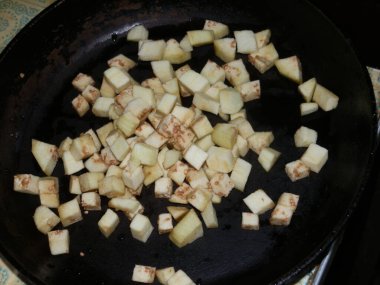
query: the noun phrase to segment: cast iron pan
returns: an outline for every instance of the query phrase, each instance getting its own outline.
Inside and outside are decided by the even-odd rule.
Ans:
[[[0,248],[3,255],[20,273],[28,284],[130,284],[134,264],[150,265],[159,268],[170,266],[183,270],[199,284],[250,284],[289,283],[297,278],[314,264],[318,254],[330,244],[351,213],[367,175],[374,139],[374,101],[367,76],[346,41],[327,19],[308,3],[301,1],[172,1],[73,1],[68,0],[57,2],[24,29],[0,56],[1,117],[0,158]],[[263,75],[247,64],[252,79],[261,79],[262,98],[247,105],[249,119],[257,131],[273,130],[276,139],[272,146],[283,154],[272,170],[267,174],[258,164],[256,155],[251,153],[246,157],[254,166],[244,194],[235,191],[217,207],[220,229],[206,230],[204,237],[182,249],[176,248],[165,235],[159,235],[155,230],[146,244],[132,239],[127,219],[120,214],[122,222],[109,239],[103,237],[97,227],[97,221],[106,209],[105,202],[101,212],[92,212],[84,216],[85,220],[70,226],[70,255],[50,256],[47,239],[35,229],[32,218],[34,210],[39,204],[39,198],[12,191],[12,176],[16,173],[30,173],[43,175],[30,153],[32,137],[56,144],[67,136],[74,137],[90,128],[97,128],[107,121],[88,115],[80,120],[69,103],[77,94],[69,83],[78,72],[90,73],[99,85],[106,66],[106,60],[120,52],[136,59],[137,44],[126,43],[125,34],[135,23],[142,23],[147,26],[153,39],[174,37],[180,40],[186,30],[203,28],[204,19],[211,19],[227,23],[232,30],[269,28],[273,31],[272,40],[282,57],[298,54],[302,62],[306,79],[316,75],[319,82],[341,96],[338,110],[328,113],[322,111],[300,118],[298,109],[301,99],[294,84],[280,76],[274,68]],[[259,188],[263,188],[275,201],[283,191],[301,194],[300,204],[289,227],[273,227],[268,224],[268,214],[261,217],[261,229],[257,231],[240,230],[241,212],[247,209],[240,199]],[[284,164],[300,157],[304,150],[294,147],[293,132],[302,124],[319,132],[318,143],[330,150],[330,158],[321,173],[295,183],[290,182],[284,171]],[[163,212],[168,201],[154,199],[151,188],[145,190],[141,198],[146,213],[154,224],[158,214]],[[209,57],[221,63],[214,57],[211,46],[196,48],[191,65],[198,72]],[[59,164],[52,175],[60,176],[61,202],[74,198],[67,191],[69,177],[63,177],[63,166]],[[140,68],[130,73],[139,81],[152,76],[149,63],[140,63]]]

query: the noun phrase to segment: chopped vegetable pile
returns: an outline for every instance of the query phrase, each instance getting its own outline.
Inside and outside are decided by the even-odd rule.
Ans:
[[[90,75],[79,73],[71,83],[81,93],[72,100],[72,106],[81,118],[91,109],[94,116],[107,118],[111,121],[96,130],[91,129],[74,138],[67,137],[59,146],[32,139],[32,153],[46,177],[38,177],[32,174],[18,174],[14,176],[14,190],[39,196],[41,204],[34,212],[34,222],[39,231],[47,235],[52,255],[69,253],[69,229],[53,230],[60,222],[64,228],[83,219],[81,208],[86,211],[101,211],[101,199],[108,199],[108,207],[98,223],[100,232],[108,238],[122,221],[115,212],[122,211],[130,221],[130,229],[132,237],[145,243],[155,229],[160,234],[168,234],[168,238],[179,248],[183,247],[202,237],[204,232],[204,225],[209,229],[218,227],[218,220],[214,204],[223,203],[223,198],[228,197],[233,189],[244,192],[253,164],[243,159],[250,150],[256,153],[258,161],[268,173],[280,156],[280,152],[270,147],[275,138],[271,131],[256,132],[248,120],[244,104],[253,100],[260,100],[261,93],[260,80],[252,80],[246,68],[256,68],[261,74],[275,66],[280,74],[298,84],[298,90],[306,102],[300,105],[300,114],[304,116],[318,110],[329,111],[337,107],[339,98],[312,78],[303,82],[301,62],[297,55],[281,59],[271,39],[270,29],[257,32],[250,30],[235,31],[231,34],[227,25],[207,19],[202,30],[188,31],[180,42],[174,39],[151,40],[147,29],[140,24],[128,31],[127,40],[138,42],[138,61],[150,61],[155,77],[147,79],[140,83],[134,80],[128,71],[133,68],[139,68],[138,63],[122,54],[117,55],[109,60],[100,89]],[[271,210],[270,224],[276,226],[288,226],[297,207],[300,196],[290,193],[283,193],[276,203],[261,189],[249,189],[250,194],[242,200],[251,212],[242,212],[241,228],[247,230],[259,230],[259,215]],[[328,150],[317,144],[318,133],[314,130],[301,125],[294,135],[295,146],[307,148],[301,158],[285,164],[285,171],[292,182],[309,176],[311,172],[319,173],[328,158]],[[153,267],[136,265],[131,280],[151,284],[155,277],[163,284],[175,285],[196,284],[181,270],[175,271],[173,267],[157,270]],[[172,204],[154,221],[144,214],[144,205],[137,199],[146,186],[154,184],[154,194],[157,199],[166,199]],[[209,44],[214,46],[215,55],[225,63],[222,67],[209,59],[202,70],[194,70],[188,63],[174,71],[172,64],[182,64],[191,60],[193,48]],[[70,176],[69,190],[76,198],[61,204],[58,177],[51,176],[59,159],[63,161],[65,174]],[[225,122],[212,125],[207,113],[220,116]],[[192,97],[192,107],[182,106],[181,97]],[[236,52],[245,55],[252,66],[246,66],[241,58],[236,60]]]

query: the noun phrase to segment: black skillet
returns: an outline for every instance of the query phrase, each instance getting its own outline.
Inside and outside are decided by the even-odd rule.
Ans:
[[[1,120],[0,155],[0,249],[3,256],[20,274],[27,284],[130,284],[134,264],[141,264],[159,267],[173,266],[184,271],[199,284],[248,284],[291,283],[312,267],[346,222],[355,205],[367,176],[373,150],[375,118],[372,91],[365,71],[342,36],[320,12],[304,1],[161,1],[73,1],[68,0],[57,2],[29,24],[2,53],[0,59]],[[12,175],[16,173],[42,174],[30,152],[31,137],[57,144],[67,136],[74,137],[91,127],[96,128],[107,122],[88,115],[79,120],[69,103],[77,94],[69,83],[78,72],[90,73],[99,85],[107,59],[121,52],[136,59],[137,44],[126,43],[125,36],[129,28],[137,23],[143,23],[150,31],[151,38],[156,39],[173,37],[180,39],[186,30],[203,28],[204,19],[211,19],[227,23],[232,31],[238,29],[272,29],[272,40],[282,57],[296,54],[301,58],[305,80],[315,75],[319,82],[340,96],[339,108],[331,113],[319,112],[300,118],[298,109],[302,99],[297,93],[295,84],[281,77],[274,68],[263,75],[247,64],[252,79],[260,79],[262,84],[262,98],[247,105],[249,119],[257,131],[273,129],[276,139],[272,146],[283,154],[269,174],[263,171],[252,152],[246,157],[254,166],[244,194],[235,191],[217,207],[220,229],[206,230],[203,238],[179,250],[164,236],[154,231],[146,245],[131,238],[128,220],[121,215],[122,223],[109,239],[102,237],[96,223],[107,207],[104,202],[102,212],[94,212],[84,215],[85,220],[70,226],[70,255],[50,256],[47,239],[35,229],[32,218],[34,210],[39,204],[39,198],[12,192]],[[263,188],[275,201],[283,191],[301,194],[300,204],[289,227],[273,227],[268,224],[268,214],[261,216],[261,231],[245,231],[240,229],[241,212],[247,209],[240,200],[257,188]],[[293,133],[301,124],[313,128],[319,132],[318,143],[329,149],[330,158],[321,173],[295,183],[290,182],[284,171],[284,164],[300,157],[304,150],[294,148]],[[154,199],[151,189],[146,189],[141,199],[153,224],[159,213],[163,212],[168,202]],[[219,62],[214,56],[211,45],[195,49],[190,65],[198,72],[209,57]],[[61,202],[74,198],[67,191],[68,182],[60,163],[52,175],[60,176]],[[152,76],[149,63],[140,63],[139,69],[130,73],[139,81]]]

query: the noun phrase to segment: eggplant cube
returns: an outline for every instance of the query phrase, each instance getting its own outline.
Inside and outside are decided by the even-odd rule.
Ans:
[[[210,60],[208,60],[206,64],[203,68],[200,74],[207,78],[211,85],[219,81],[224,82],[225,78],[225,73],[224,69],[214,62]]]
[[[303,83],[298,86],[298,90],[301,94],[306,102],[310,102],[312,99],[316,86],[317,82],[315,78],[312,78]]]
[[[162,213],[164,214],[160,214],[158,218],[158,228],[159,234],[162,234],[167,233],[172,231],[173,227],[172,218],[171,214],[167,213]]]
[[[14,188],[13,186],[14,191],[28,194],[37,195],[39,194],[39,180],[40,178],[31,174],[18,174],[14,176]]]
[[[71,103],[72,103],[73,108],[74,108],[79,116],[82,117],[89,111],[90,107],[89,103],[87,101],[84,96],[80,95],[79,95],[73,99]]]
[[[70,176],[69,191],[72,195],[73,194],[79,195],[82,194],[81,188],[80,186],[79,177],[77,176],[72,175]]]
[[[180,248],[190,243],[203,236],[203,230],[202,223],[198,217],[194,209],[191,209],[181,220],[174,228],[170,234],[169,233],[169,238],[176,246]],[[176,285],[181,283],[170,283],[170,280],[168,284]]]
[[[203,212],[206,208],[212,197],[212,193],[207,190],[201,189],[197,189],[189,195],[187,199],[190,204],[201,212]]]
[[[109,166],[109,165],[104,162],[102,158],[98,153],[94,153],[90,158],[86,160],[85,164],[84,164],[86,168],[89,172],[102,172],[102,173],[106,172]]]
[[[239,59],[226,63],[223,67],[226,73],[226,79],[234,86],[238,86],[242,84],[250,81],[250,77],[242,60],[243,59]]]
[[[199,188],[204,189],[210,189],[209,180],[205,172],[202,168],[200,170],[196,170],[192,168],[191,168],[187,171],[186,178],[192,188],[197,189]]]
[[[248,56],[248,60],[260,73],[264,73],[268,70],[273,66],[275,61],[279,58],[279,56],[273,44],[271,43],[267,45],[254,52],[249,54]]]
[[[122,68],[127,71],[132,68],[136,66],[136,63],[131,59],[122,54],[120,54],[108,60],[107,63],[109,66],[110,67],[115,67]]]
[[[48,232],[49,247],[52,255],[56,255],[65,254],[69,253],[69,231],[65,229],[66,230],[60,230],[52,231]]]
[[[189,127],[193,121],[194,119],[195,113],[192,109],[177,105],[176,107],[175,105],[172,111],[172,115],[174,115],[184,126]]]
[[[327,111],[325,112],[330,111],[334,109],[338,106],[339,97],[329,90],[319,84],[317,84],[315,88],[315,89],[312,100],[317,103],[322,110]]]
[[[161,113],[166,115],[170,113],[173,109],[177,101],[177,96],[167,93],[166,92],[158,104],[157,109],[157,111],[161,112]]]
[[[198,139],[202,138],[207,135],[213,132],[213,128],[210,122],[206,116],[202,115],[196,120],[192,123],[191,128],[197,137]]]
[[[192,47],[189,41],[185,42],[181,41],[182,45],[176,40],[174,39],[169,39],[166,43],[166,45],[163,56],[163,59],[168,61],[173,64],[180,64],[187,61],[191,59],[191,55],[190,51],[192,50]]]
[[[189,196],[193,194],[195,191],[194,189],[187,184],[186,183],[182,183],[175,191],[174,194],[170,197],[169,201],[173,203],[188,204],[188,200]]]
[[[229,30],[228,26],[222,23],[211,20],[206,20],[203,29],[205,30],[209,30],[214,32],[214,38],[217,39],[223,38],[229,34]]]
[[[200,148],[194,144],[192,144],[187,150],[184,155],[184,159],[191,165],[198,170],[202,167],[203,164],[206,160],[208,156],[208,154]]]
[[[208,151],[208,157],[206,161],[207,165],[211,170],[215,170],[215,171],[224,173],[228,173],[232,171],[234,166],[235,160],[230,149],[228,149],[221,147],[212,146]]]
[[[213,193],[219,196],[227,197],[230,193],[234,186],[234,184],[228,175],[224,173],[218,173],[214,175],[210,181],[211,187],[213,191]]]
[[[227,63],[232,61],[235,59],[236,51],[236,40],[233,38],[221,38],[223,39],[218,39],[214,41],[214,49],[215,55],[223,61]]]
[[[162,177],[155,181],[155,189],[154,187],[155,197],[158,198],[170,198],[172,194],[173,190],[173,184],[171,179],[167,177]]]
[[[295,211],[298,205],[299,199],[299,195],[294,194],[285,192],[283,193],[282,193],[279,199],[277,204],[280,205],[288,207]]]
[[[141,265],[135,265],[133,272],[132,279],[132,281],[143,283],[153,283],[154,281],[155,276],[156,272],[156,268],[154,267],[145,266]]]
[[[83,92],[88,85],[93,85],[95,82],[91,76],[81,73],[80,73],[73,79],[72,84],[76,89],[82,92]]]
[[[114,130],[114,126],[112,122],[111,122],[97,129],[96,132],[102,145],[105,147],[109,146],[108,145],[106,142],[106,139],[110,133]]]
[[[122,178],[124,182],[125,185],[129,188],[136,190],[141,186],[144,180],[144,174],[143,170],[141,166],[140,166],[135,169],[131,170],[126,169],[123,171]]]
[[[159,78],[162,83],[164,83],[174,78],[174,71],[172,66],[170,62],[166,60],[162,60],[158,61],[152,61],[151,64],[153,71],[154,75],[158,78]]]
[[[130,225],[131,232],[133,237],[138,240],[144,243],[146,243],[154,228],[149,220],[146,216],[139,214],[137,214],[133,219]]]
[[[255,33],[256,41],[258,49],[260,49],[268,44],[270,40],[271,34],[271,30],[267,29],[266,29],[259,32]]]
[[[295,132],[294,139],[296,147],[308,147],[310,144],[318,142],[317,141],[318,135],[316,131],[312,129],[302,126]]]
[[[234,35],[237,43],[237,51],[238,53],[247,54],[254,52],[258,49],[254,32],[251,30],[243,30],[241,31],[234,31]]]
[[[312,113],[317,111],[318,109],[318,104],[313,102],[309,102],[307,103],[301,103],[300,106],[300,110],[301,116],[304,116]]]
[[[81,174],[79,177],[79,182],[81,187],[81,191],[83,192],[94,191],[92,190],[97,190],[99,187],[100,182],[102,181],[104,177],[104,173],[90,172],[86,172],[88,173]]]
[[[232,149],[236,142],[238,134],[238,130],[237,129],[234,125],[230,124],[229,124],[220,123],[216,124],[212,133],[212,139],[215,144],[221,147],[228,149]]]
[[[145,143],[136,143],[133,148],[132,151],[132,159],[136,159],[143,165],[147,165],[152,166],[156,164],[157,162],[158,152],[158,148],[156,148],[152,146]]]
[[[214,40],[214,32],[209,30],[193,30],[187,32],[187,35],[191,45],[194,47],[196,47],[212,43]]]
[[[207,228],[218,228],[218,222],[216,212],[214,207],[213,206],[212,201],[210,201],[206,207],[202,213],[201,211],[201,215],[205,224]]]
[[[301,84],[303,79],[302,72],[301,62],[297,56],[291,56],[291,57],[275,60],[275,65],[280,73],[281,74],[287,78],[295,82],[296,83]]]
[[[159,164],[160,163],[158,163],[153,166],[144,166],[143,170],[144,174],[144,180],[143,182],[145,186],[147,186],[151,184],[164,175],[164,173]]]
[[[301,160],[295,160],[297,161],[290,162],[285,165],[285,171],[292,182],[296,181],[300,179],[302,179],[309,176],[310,170],[310,168],[304,164]]]
[[[259,79],[254,81],[250,81],[237,86],[236,88],[240,93],[243,100],[243,102],[247,102],[258,99],[261,97],[261,87]]]
[[[189,90],[193,93],[202,92],[206,91],[210,86],[209,82],[206,77],[192,70],[189,70],[183,74],[179,79],[180,83]]]
[[[57,163],[59,156],[58,152],[58,148],[54,145],[50,144],[34,139],[32,139],[32,153],[35,158],[41,169],[46,175],[50,176],[52,173]]]
[[[167,282],[168,285],[195,285],[195,284],[186,273],[181,270],[178,270]]]
[[[195,93],[193,99],[193,105],[200,110],[205,111],[212,113],[216,115],[219,113],[220,105],[219,101],[216,100],[212,98],[208,95],[204,93]]]
[[[173,181],[179,185],[181,185],[185,179],[186,178],[186,174],[189,168],[189,166],[181,161],[177,161],[173,166],[169,168],[167,176],[173,180]]]
[[[175,270],[174,267],[167,267],[165,268],[164,268],[156,270],[156,276],[158,280],[161,284],[167,285],[167,281],[175,274]]]
[[[39,179],[38,186],[39,190],[39,194],[41,205],[51,208],[57,208],[59,205],[59,185],[58,178],[54,177],[44,177]]]
[[[149,31],[142,25],[136,25],[128,31],[127,38],[128,41],[138,42],[141,40],[147,40],[149,36]]]
[[[226,88],[221,90],[219,94],[220,98],[220,111],[226,114],[234,114],[238,112],[238,111],[242,109],[244,103],[240,94],[236,89],[232,88]]]
[[[323,166],[324,166],[328,159],[328,151],[327,149],[316,144],[312,143],[313,144],[310,144],[308,148],[301,158],[301,161],[307,166],[315,173],[319,173]]]
[[[274,136],[272,132],[255,132],[253,135],[247,138],[249,148],[258,154],[265,148],[270,146],[274,139]]]
[[[166,45],[166,42],[163,40],[158,40],[154,41],[152,40],[148,40],[143,42],[140,48],[139,47],[138,56],[139,60],[144,61],[154,61],[161,60],[163,57]]]
[[[37,228],[41,233],[46,234],[50,231],[60,222],[60,218],[51,210],[45,206],[40,206],[35,210],[33,218]]]
[[[242,229],[251,230],[259,230],[259,218],[257,214],[247,212],[243,212],[242,215],[242,223],[241,225]]]
[[[77,197],[63,204],[61,204],[58,208],[59,217],[60,217],[62,225],[65,227],[80,221],[83,220]]]
[[[84,210],[92,210],[96,211],[101,210],[101,201],[100,196],[98,193],[94,192],[86,192],[88,193],[83,193],[81,196],[81,204]]]
[[[233,170],[231,174],[231,180],[234,184],[234,187],[238,190],[242,191],[243,193],[246,184],[248,180],[248,178],[252,168],[252,165],[248,162],[242,159],[238,158],[237,157]]]
[[[107,209],[107,210],[105,213],[98,222],[98,225],[99,229],[106,238],[108,238],[114,231],[118,225],[120,221],[118,216],[115,212],[110,209]]]
[[[90,134],[84,134],[74,139],[71,145],[70,150],[71,153],[75,160],[79,161],[79,160],[87,158],[94,154],[97,150],[95,143]]]
[[[288,226],[290,223],[294,212],[291,207],[284,206],[279,204],[278,203],[272,212],[269,221],[271,225],[284,226]]]
[[[177,206],[168,206],[167,209],[170,214],[171,214],[175,221],[179,221],[188,213],[189,209],[185,207]]]
[[[117,119],[116,124],[117,128],[122,131],[125,136],[128,137],[134,134],[134,133],[136,129],[140,123],[140,120],[130,112],[126,112],[128,113],[125,113]]]
[[[213,146],[216,144],[214,143],[211,135],[206,135],[201,139],[197,140],[195,144],[200,148],[206,152]]]
[[[253,213],[259,215],[264,213],[269,210],[274,208],[275,206],[274,202],[272,200],[262,189],[258,189],[242,200],[244,201],[244,202]]]
[[[258,160],[259,162],[268,173],[278,159],[281,154],[281,153],[271,148],[267,147],[263,149],[262,150],[259,155]]]

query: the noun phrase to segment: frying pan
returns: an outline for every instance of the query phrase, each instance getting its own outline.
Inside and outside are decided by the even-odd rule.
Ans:
[[[182,269],[198,284],[249,284],[290,283],[312,267],[346,222],[355,205],[367,176],[372,157],[375,133],[374,100],[367,75],[344,38],[320,12],[306,2],[296,0],[280,1],[202,1],[198,0],[164,1],[129,1],[125,0],[97,1],[84,0],[80,1],[62,0],[50,7],[24,28],[2,54],[0,60],[1,120],[0,155],[0,249],[3,256],[20,274],[28,284],[130,284],[134,264]],[[125,41],[126,32],[137,23],[143,23],[150,31],[150,37],[154,39],[174,37],[180,39],[186,30],[203,28],[204,19],[211,19],[228,24],[231,30],[250,29],[257,31],[267,28],[272,29],[272,40],[282,57],[297,54],[301,59],[305,79],[315,76],[320,83],[340,96],[340,104],[335,111],[327,113],[320,111],[301,118],[298,109],[302,100],[296,90],[296,85],[281,77],[274,68],[261,76],[251,65],[247,64],[252,79],[261,79],[262,98],[246,105],[249,119],[256,131],[272,130],[276,138],[272,146],[283,154],[268,174],[258,164],[256,155],[250,152],[245,159],[254,165],[244,194],[234,190],[217,208],[219,228],[205,231],[205,237],[179,250],[163,235],[154,232],[146,244],[132,239],[127,219],[120,214],[122,222],[109,239],[104,238],[97,228],[97,222],[106,208],[105,200],[101,212],[92,212],[84,216],[84,221],[70,226],[70,255],[50,256],[47,239],[35,229],[32,218],[35,209],[39,204],[38,198],[14,192],[11,187],[14,173],[42,174],[30,151],[32,137],[56,144],[67,136],[74,137],[90,128],[96,129],[108,121],[88,115],[79,120],[70,103],[77,94],[69,83],[78,72],[90,73],[99,85],[107,59],[121,52],[136,60],[137,45]],[[285,191],[301,195],[300,204],[289,227],[275,227],[268,224],[269,213],[260,217],[261,229],[257,231],[244,231],[240,229],[241,212],[247,210],[241,199],[261,187],[275,200]],[[321,172],[295,183],[290,182],[284,171],[285,163],[299,158],[305,150],[294,148],[293,133],[301,124],[319,131],[318,144],[329,148],[329,161]],[[164,212],[167,201],[153,199],[152,188],[144,189],[141,199],[147,215],[154,224],[158,214]],[[209,57],[219,62],[213,55],[211,46],[197,48],[193,54],[192,67],[199,72]],[[68,177],[63,177],[63,167],[60,163],[52,174],[60,177],[60,197],[62,203],[74,197],[68,193]],[[139,63],[139,68],[130,73],[140,82],[153,75],[149,63]],[[214,124],[219,118],[212,117]]]

